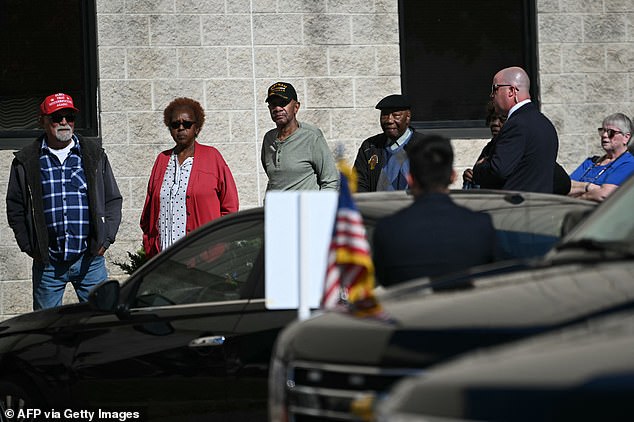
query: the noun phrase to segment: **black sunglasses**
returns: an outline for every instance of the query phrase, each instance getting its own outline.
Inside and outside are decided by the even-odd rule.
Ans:
[[[173,121],[168,125],[173,129],[179,129],[181,125],[186,129],[190,129],[196,122],[190,121]]]
[[[63,119],[67,119],[65,120],[70,123],[74,122],[76,118],[75,114],[71,114],[53,113],[55,114],[48,115],[48,117],[53,123],[57,123],[57,124],[61,123]]]
[[[276,95],[276,96],[271,97],[268,101],[268,106],[271,110],[272,109],[279,106],[280,107],[286,107],[291,101],[291,99],[288,99],[280,97]]]
[[[491,88],[491,96],[495,95],[495,94],[501,86],[502,87],[513,87],[513,85],[509,84],[493,84]]]
[[[609,139],[611,139],[617,134],[623,134],[623,132],[618,130],[602,128],[599,128],[597,129],[600,137],[601,135],[602,137],[603,133],[607,133]]]

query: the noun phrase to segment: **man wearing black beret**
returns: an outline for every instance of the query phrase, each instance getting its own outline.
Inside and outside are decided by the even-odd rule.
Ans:
[[[384,132],[364,140],[359,149],[354,166],[358,176],[358,192],[365,192],[395,190],[403,190],[407,188],[406,176],[409,171],[409,162],[406,155],[405,146],[412,140],[423,136],[409,127],[411,116],[411,107],[409,98],[405,95],[393,94],[384,98],[376,105],[376,109],[380,110],[380,125]]]

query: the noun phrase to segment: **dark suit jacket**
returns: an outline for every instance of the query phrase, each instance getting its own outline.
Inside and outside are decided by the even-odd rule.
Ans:
[[[495,232],[490,216],[484,213],[476,212],[455,204],[448,195],[440,193],[430,193],[419,196],[411,206],[381,220],[377,223],[373,237],[373,256],[378,284],[385,286],[420,277],[440,275],[446,273],[463,270],[473,266],[492,262],[496,259]]]
[[[387,137],[384,133],[380,133],[364,140],[359,149],[354,165],[358,177],[357,181],[358,185],[357,192],[372,192],[376,191],[378,180],[386,158],[385,148],[387,141]],[[411,128],[413,130],[413,134],[405,148],[413,141],[421,139],[424,135]],[[369,160],[374,155],[376,155],[378,162],[372,170],[370,167]]]
[[[552,123],[537,108],[532,102],[517,109],[504,124],[495,141],[488,159],[474,167],[473,174],[474,183],[479,184],[481,188],[514,190],[553,193],[554,171],[558,148],[558,139],[556,131]]]
[[[566,195],[570,192],[571,186],[571,180],[568,174],[565,170],[559,163],[555,162],[555,165],[553,177],[553,194]],[[489,157],[492,151],[497,140],[497,137],[495,137],[487,143],[481,152],[476,162],[483,158]]]

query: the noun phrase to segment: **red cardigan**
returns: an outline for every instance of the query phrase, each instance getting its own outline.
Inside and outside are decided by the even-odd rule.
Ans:
[[[213,147],[200,144],[195,141],[194,158],[186,194],[186,208],[187,212],[186,233],[214,219],[238,210],[239,204],[237,188],[231,172],[219,151]],[[160,246],[158,222],[160,210],[160,193],[164,176],[173,149],[169,149],[160,153],[155,161],[148,184],[146,199],[141,216],[140,225],[143,232],[143,245],[147,258],[152,257],[160,252]]]

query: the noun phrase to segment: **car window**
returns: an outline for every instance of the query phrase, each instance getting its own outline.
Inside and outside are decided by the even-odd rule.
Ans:
[[[138,307],[161,306],[207,302],[229,301],[249,298],[253,290],[248,284],[263,246],[263,225],[261,219],[229,225],[214,231],[209,231],[203,236],[198,236],[194,241],[177,243],[173,246],[174,250],[163,252],[164,256],[159,255],[158,260],[163,258],[159,265],[155,267],[141,280],[133,306]]]
[[[545,254],[559,239],[564,218],[570,210],[570,206],[566,204],[546,204],[537,206],[507,207],[485,211],[491,216],[496,232],[497,240],[502,253],[502,258],[524,258],[535,257]]]
[[[525,205],[521,206],[512,205],[503,207],[498,204],[491,208],[480,206],[481,211],[490,215],[495,229],[501,259],[526,258],[541,256],[550,250],[559,239],[564,219],[571,209],[570,204],[560,203],[541,203],[534,206]],[[372,237],[376,223],[382,216],[376,217],[376,208],[371,217],[365,216],[364,221],[368,238],[372,247]],[[462,206],[468,206],[468,202]],[[392,212],[386,212],[387,216]]]

